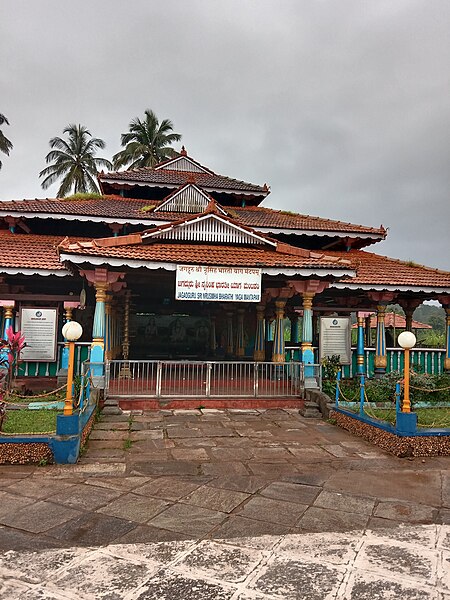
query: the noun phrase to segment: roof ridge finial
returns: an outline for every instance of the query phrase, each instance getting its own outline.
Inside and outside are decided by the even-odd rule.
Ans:
[[[206,207],[204,211],[204,214],[219,214],[218,207],[217,209],[217,204],[214,198],[211,198]]]
[[[187,156],[187,152],[184,145],[183,145],[180,152],[180,155],[185,156]]]

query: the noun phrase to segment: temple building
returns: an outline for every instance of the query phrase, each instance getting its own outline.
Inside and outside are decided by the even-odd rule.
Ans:
[[[74,319],[82,324],[84,332],[78,345],[77,364],[87,359],[96,364],[100,375],[104,365],[119,364],[123,377],[135,378],[137,373],[124,370],[124,365],[136,360],[140,365],[161,363],[198,364],[203,362],[284,364],[293,359],[314,374],[313,367],[351,332],[350,314],[357,315],[358,343],[346,360],[351,374],[382,374],[390,367],[385,331],[386,305],[398,303],[405,311],[405,329],[413,328],[413,312],[424,300],[438,300],[447,311],[447,331],[450,327],[450,273],[387,257],[367,249],[385,240],[388,230],[272,209],[267,206],[268,185],[255,185],[215,173],[188,155],[184,147],[179,156],[154,167],[98,174],[102,195],[1,202],[0,305],[3,309],[3,331],[11,324],[25,333],[29,344],[17,375],[31,379],[55,377],[65,369],[65,344],[60,332],[63,322]],[[450,370],[449,334],[446,349],[433,358],[433,371]],[[367,315],[376,313],[376,331],[371,357],[364,343],[364,333],[371,330]]]

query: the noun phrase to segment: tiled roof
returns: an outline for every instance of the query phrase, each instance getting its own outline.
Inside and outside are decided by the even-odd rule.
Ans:
[[[115,218],[122,219],[147,219],[147,213],[141,209],[149,205],[158,204],[148,200],[123,198],[119,196],[109,195],[98,198],[84,199],[66,199],[62,198],[50,199],[16,200],[0,202],[0,215],[8,215],[12,213],[18,213],[22,214],[31,213],[45,213],[54,216],[59,215],[89,216],[96,217],[104,217],[110,220]]]
[[[242,208],[238,207],[233,207],[232,211],[235,211],[238,216],[239,220],[252,227],[265,227],[277,229],[292,229],[323,232],[324,231],[341,232],[350,234],[355,233],[367,233],[385,237],[387,231],[382,227],[376,228],[307,215],[298,214],[287,211],[277,210],[260,206]]]
[[[397,286],[426,287],[441,287],[450,288],[450,272],[435,269],[407,261],[403,261],[379,255],[362,250],[352,250],[344,254],[345,258],[349,260],[357,272],[356,277],[349,282],[352,286],[359,284],[366,286],[371,285],[386,286],[390,288]],[[327,254],[338,256],[343,256],[343,252],[331,251],[327,250]]]
[[[101,240],[93,240],[87,243],[79,243],[66,239],[59,247],[60,252],[65,254],[82,255],[99,257],[141,261],[179,263],[265,267],[324,268],[347,270],[351,268],[345,257],[335,257],[319,252],[303,252],[299,255],[296,248],[292,248],[292,254],[287,244],[282,244],[279,250],[251,247],[241,247],[218,245],[167,243],[135,244],[112,246],[103,246]]]
[[[262,186],[217,174],[210,170],[203,172],[182,171],[163,168],[163,164],[155,168],[145,167],[136,169],[106,173],[102,173],[98,176],[100,183],[105,182],[120,182],[140,185],[144,184],[161,187],[179,187],[187,183],[193,183],[208,190],[214,190],[228,192],[236,192],[253,193],[259,195],[266,195],[270,192],[266,185]]]
[[[151,221],[173,221],[183,219],[193,213],[179,213],[168,211],[153,211],[161,202],[152,200],[130,199],[114,195],[110,195],[87,200],[51,199],[19,200],[0,202],[0,215],[20,214],[26,216],[35,213],[45,213],[53,216],[60,215],[67,215],[105,218],[110,221],[115,219],[126,220],[135,220],[147,224]],[[275,230],[282,229],[317,232],[322,234],[326,232],[352,235],[365,234],[380,238],[386,237],[386,230],[382,228],[375,228],[316,217],[286,212],[259,206],[246,208],[236,207],[230,208],[224,207],[228,214],[244,225],[252,227],[263,227]]]
[[[405,317],[399,314],[391,312],[387,312],[385,315],[385,327],[390,328],[404,329],[406,326],[406,321]],[[363,312],[359,311],[358,315],[367,317],[370,316],[370,326],[373,330],[377,328],[377,318],[376,313],[367,312]],[[432,329],[431,325],[426,324],[413,320],[412,323],[412,328],[417,329]],[[358,327],[357,323],[351,325],[354,329]]]
[[[20,234],[12,233],[8,230],[0,230],[0,245],[1,249],[0,258],[0,273],[3,268],[7,268],[60,271],[66,270],[63,264],[60,263],[56,248],[63,239],[63,236],[38,235],[28,234]]]

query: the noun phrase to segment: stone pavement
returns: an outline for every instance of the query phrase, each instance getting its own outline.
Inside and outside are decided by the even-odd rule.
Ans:
[[[36,467],[0,466],[0,598],[50,599],[239,598],[318,598],[375,599],[388,598],[428,598],[450,600],[450,458],[397,459],[324,421],[303,419],[296,410],[244,411],[228,410],[176,411],[102,417],[91,435],[88,450],[78,465]]]

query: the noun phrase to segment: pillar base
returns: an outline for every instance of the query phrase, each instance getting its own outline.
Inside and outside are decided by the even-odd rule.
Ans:
[[[411,435],[417,432],[417,413],[409,413],[397,412],[396,419],[396,428],[397,432],[403,435]]]
[[[374,369],[374,376],[375,378],[379,378],[383,377],[386,373],[386,368],[382,367],[384,368],[379,367]]]

